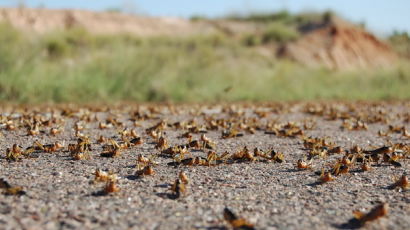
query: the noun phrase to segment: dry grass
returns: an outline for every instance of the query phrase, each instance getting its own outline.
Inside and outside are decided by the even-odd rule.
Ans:
[[[6,25],[0,25],[0,50],[2,54],[0,58],[0,100],[29,103],[60,102],[93,102],[126,100],[147,101],[232,101],[247,100],[256,101],[279,100],[348,99],[356,100],[361,99],[410,99],[408,87],[410,80],[410,70],[406,62],[390,70],[362,70],[347,72],[335,72],[324,69],[309,69],[291,62],[266,57],[253,48],[244,46],[241,41],[232,41],[222,34],[184,38],[140,38],[124,35],[111,36],[93,35],[77,28],[63,32],[57,32],[40,36],[28,37]]]

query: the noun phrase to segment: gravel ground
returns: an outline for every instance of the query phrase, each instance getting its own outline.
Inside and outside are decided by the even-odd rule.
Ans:
[[[0,229],[233,229],[223,218],[223,211],[226,206],[259,229],[348,229],[357,227],[346,224],[352,218],[354,209],[368,212],[380,202],[389,204],[388,215],[365,224],[362,229],[410,229],[410,193],[405,189],[387,189],[394,181],[393,177],[398,177],[409,172],[409,154],[399,161],[403,167],[396,167],[388,163],[372,163],[372,170],[363,172],[358,164],[352,166],[349,173],[337,176],[335,180],[321,184],[317,183],[321,169],[329,170],[337,159],[341,159],[344,154],[331,154],[324,158],[313,158],[311,170],[299,170],[295,167],[297,160],[306,158],[309,151],[304,147],[302,136],[290,137],[265,133],[267,123],[283,124],[289,121],[296,122],[303,131],[305,136],[325,138],[348,151],[355,145],[367,150],[399,143],[410,145],[410,138],[399,132],[381,136],[378,131],[388,132],[390,126],[403,126],[402,130],[410,128],[410,104],[406,102],[386,103],[303,103],[212,105],[203,106],[197,105],[123,105],[112,108],[102,107],[48,106],[23,108],[8,106],[2,107],[0,176],[12,185],[21,186],[27,194],[21,196],[0,194]],[[219,154],[226,151],[233,153],[241,151],[245,145],[252,152],[255,147],[266,151],[271,149],[284,154],[285,161],[281,163],[267,160],[222,163],[215,166],[168,166],[174,159],[158,156],[161,151],[155,148],[155,140],[144,131],[163,120],[170,124],[194,119],[199,126],[205,123],[204,117],[211,117],[218,118],[235,127],[244,118],[257,118],[246,125],[256,128],[255,134],[248,133],[245,126],[237,129],[243,136],[221,139],[222,127],[217,130],[208,130],[205,135],[217,144],[214,150]],[[65,148],[52,153],[36,152],[17,161],[10,161],[5,158],[6,149],[17,143],[24,149],[33,145],[36,140],[44,144],[51,144],[58,140],[66,146],[70,143],[77,143],[73,124],[82,119],[82,133],[90,137],[92,144],[91,159],[75,160]],[[112,158],[101,157],[102,145],[95,142],[100,135],[120,141],[119,131],[125,128],[134,129],[144,139],[144,144],[122,150],[120,156]],[[93,183],[96,168],[116,173],[119,177],[117,184],[119,192],[101,196],[95,194],[104,188],[105,183]],[[155,175],[136,177],[136,161],[138,153],[149,158],[156,156]],[[64,119],[48,126],[42,124],[38,135],[28,135],[23,120],[33,120],[34,115],[44,120],[50,119],[52,113],[56,119]],[[171,186],[182,170],[189,178],[186,194],[177,199],[171,199]],[[170,146],[187,143],[187,138],[177,138],[187,130],[167,127],[163,130]],[[368,130],[350,130],[342,128],[344,115],[366,122]],[[99,121],[105,122],[107,118],[115,118],[124,125],[105,129],[98,129]],[[193,156],[206,156],[208,151],[189,149]],[[60,127],[62,132],[53,137],[49,133],[50,127]],[[7,130],[7,121],[13,119],[16,130]],[[201,133],[192,133],[193,140],[200,139]],[[302,126],[306,123],[316,123],[313,128]],[[133,118],[138,121],[136,127]]]

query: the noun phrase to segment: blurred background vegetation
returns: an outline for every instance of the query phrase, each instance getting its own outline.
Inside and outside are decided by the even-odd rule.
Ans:
[[[300,36],[297,28],[313,20],[323,19],[329,13],[292,15],[284,11],[274,14],[261,14],[242,16],[228,15],[229,20],[244,20],[262,22],[265,28],[260,34],[244,34],[240,39],[233,39],[222,33],[199,36],[181,37],[159,37],[141,38],[130,35],[96,35],[79,28],[51,32],[43,35],[30,35],[15,29],[7,24],[0,24],[0,101],[23,103],[70,102],[159,101],[193,102],[244,101],[336,99],[358,100],[363,99],[377,100],[382,99],[410,99],[410,68],[406,59],[410,58],[410,39],[407,33],[396,32],[387,39],[396,51],[403,57],[403,61],[393,68],[386,70],[333,71],[325,68],[308,68],[293,62],[274,58],[262,54],[254,47],[276,45],[295,40]],[[200,17],[194,17],[190,20],[207,20]]]

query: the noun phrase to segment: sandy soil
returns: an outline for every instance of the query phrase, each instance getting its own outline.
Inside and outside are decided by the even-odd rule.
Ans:
[[[306,137],[325,137],[348,152],[355,144],[367,150],[395,143],[410,144],[410,139],[401,133],[390,133],[387,137],[378,135],[378,130],[389,131],[388,125],[409,127],[410,105],[404,103],[382,103],[284,104],[213,106],[169,106],[127,105],[112,109],[100,108],[75,108],[63,106],[66,114],[61,115],[62,110],[55,108],[28,108],[26,112],[21,108],[3,106],[2,110],[0,176],[14,186],[22,186],[26,194],[19,196],[0,194],[0,229],[232,229],[224,219],[223,211],[226,206],[253,225],[258,229],[349,229],[357,226],[345,225],[353,216],[352,212],[357,209],[367,213],[381,201],[389,205],[388,215],[364,225],[362,229],[407,229],[410,224],[410,199],[408,190],[386,188],[394,182],[393,177],[399,177],[410,170],[408,153],[399,161],[403,167],[396,167],[388,163],[372,163],[372,170],[363,172],[358,164],[352,165],[349,173],[337,176],[335,180],[318,185],[319,176],[316,172],[322,169],[329,170],[337,159],[341,159],[344,154],[330,154],[325,158],[314,157],[312,170],[299,170],[295,168],[297,160],[306,158],[309,151],[304,147],[302,137],[283,137],[265,133],[267,123],[272,122],[279,124],[289,121],[298,122]],[[256,147],[266,151],[271,149],[284,154],[285,160],[282,164],[267,160],[253,161],[233,161],[215,166],[169,166],[173,159],[159,156],[160,150],[155,148],[155,139],[146,134],[145,130],[163,120],[170,124],[194,119],[198,125],[205,124],[204,117],[223,118],[233,126],[240,124],[239,119],[256,117],[255,122],[241,122],[257,128],[253,135],[242,129],[238,129],[244,136],[226,139],[221,138],[222,128],[212,131],[208,129],[205,135],[217,144],[215,150],[219,155],[226,151],[234,154],[246,146],[252,151]],[[66,146],[70,143],[76,143],[74,123],[83,118],[91,122],[80,121],[85,128],[80,132],[91,137],[92,159],[75,161],[66,148],[53,153],[37,152],[14,162],[5,159],[6,148],[11,148],[13,144],[19,144],[24,149],[33,145],[35,139],[46,145],[59,141]],[[100,157],[103,145],[95,142],[100,135],[121,141],[118,131],[126,127],[135,130],[143,138],[144,144],[122,150],[120,156],[113,158]],[[56,119],[63,118],[64,122],[53,124],[49,127],[42,125],[38,128],[45,133],[29,137],[19,117],[23,114],[33,114],[33,110],[46,121],[54,110]],[[105,183],[93,183],[96,168],[116,173],[119,177],[117,185],[121,191],[106,195],[95,195],[104,188]],[[155,175],[139,177],[135,176],[137,154],[149,157],[156,156]],[[366,122],[369,129],[356,131],[341,128],[343,118],[329,119],[331,115],[344,113]],[[171,185],[183,170],[189,178],[186,194],[178,199],[171,199]],[[163,130],[170,146],[187,143],[186,139],[178,137],[187,131],[168,126]],[[105,122],[107,117],[113,117],[122,122],[123,126],[101,129],[97,128],[99,121]],[[62,127],[63,132],[55,136],[48,134],[50,127]],[[6,130],[6,122],[14,117],[15,131]],[[189,149],[193,156],[206,156],[207,151]],[[145,120],[140,119],[136,128],[131,118],[137,118],[135,111],[139,111],[140,118],[147,115]],[[309,130],[301,124],[316,122],[316,126]],[[193,140],[200,139],[201,133],[193,133]],[[310,107],[310,114],[305,111]]]
[[[42,9],[20,8],[0,8],[0,22],[4,22],[9,23],[18,29],[25,31],[31,34],[42,34],[77,27],[83,28],[90,33],[101,34],[129,34],[137,36],[146,37],[171,36],[175,37],[213,34],[219,32],[224,32],[231,35],[256,32],[259,27],[251,23],[247,23],[222,20],[214,20],[192,21],[187,19],[172,17],[157,17],[141,16],[112,12],[97,12],[82,10],[65,9],[59,10]]]

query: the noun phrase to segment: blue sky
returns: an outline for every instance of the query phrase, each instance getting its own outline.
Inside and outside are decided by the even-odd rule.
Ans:
[[[50,8],[77,8],[93,10],[104,10],[108,8],[127,8],[142,14],[157,16],[173,16],[188,17],[192,15],[217,16],[230,13],[239,12],[244,13],[249,12],[272,11],[286,9],[292,12],[333,10],[348,19],[355,22],[365,22],[368,28],[378,33],[384,34],[389,33],[394,30],[406,31],[410,31],[410,0],[305,0],[201,0],[197,1],[191,0],[48,0],[0,0],[0,6],[7,7],[14,6],[21,2],[28,6],[33,7],[44,6]]]

